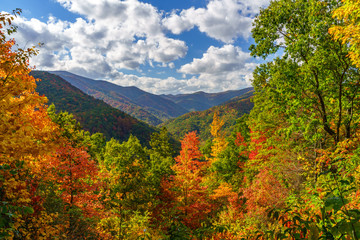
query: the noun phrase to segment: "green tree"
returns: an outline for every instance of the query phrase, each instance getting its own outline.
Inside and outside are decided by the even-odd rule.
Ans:
[[[272,1],[269,7],[262,10],[256,20],[252,32],[256,43],[250,47],[251,55],[265,58],[275,53],[283,54],[270,63],[261,65],[255,72],[254,85],[256,92],[255,105],[259,108],[279,108],[271,111],[286,119],[285,127],[289,133],[296,131],[308,140],[321,141],[323,145],[330,136],[334,145],[341,140],[351,137],[356,130],[358,117],[355,113],[359,106],[358,91],[360,81],[358,69],[354,68],[347,57],[348,53],[348,45],[334,41],[328,31],[329,27],[337,21],[332,18],[332,11],[339,6],[339,2],[330,0],[321,1],[311,0],[299,0],[293,1],[280,0]],[[280,48],[284,52],[279,52]]]
[[[142,214],[146,214],[146,211],[152,206],[153,186],[149,184],[150,166],[150,161],[146,152],[137,138],[131,135],[127,142],[119,143],[117,140],[113,139],[106,143],[104,155],[104,160],[100,163],[107,178],[107,183],[104,190],[104,201],[110,213],[101,222],[101,227],[103,230],[111,233],[112,237],[116,236],[120,239],[126,239],[132,231],[130,226],[126,224],[138,210]]]
[[[248,122],[251,129],[251,142],[249,148],[249,159],[245,166],[246,185],[244,189],[247,211],[244,216],[248,236],[261,233],[264,238],[276,236],[276,232],[287,233],[279,237],[291,237],[295,239],[306,239],[312,236],[322,236],[328,239],[335,239],[330,237],[344,238],[345,232],[339,231],[341,223],[347,228],[357,226],[358,218],[346,213],[346,200],[337,206],[331,206],[342,201],[341,194],[350,198],[357,191],[349,176],[342,171],[338,171],[343,164],[335,164],[335,159],[341,160],[339,148],[348,141],[357,139],[359,115],[359,95],[360,77],[358,69],[353,65],[348,57],[349,47],[345,42],[335,41],[328,31],[332,25],[339,22],[332,17],[332,11],[340,6],[340,1],[294,0],[294,1],[279,0],[271,2],[268,8],[262,10],[254,22],[253,35],[256,43],[250,47],[252,55],[265,58],[274,56],[273,60],[261,65],[255,70],[253,84],[255,89],[254,106]],[[336,186],[337,182],[329,179],[333,177],[349,182],[352,187]],[[262,215],[255,216],[257,210],[263,210]],[[305,199],[299,205],[295,199]],[[250,229],[250,225],[257,225],[256,229]],[[282,214],[278,214],[278,209],[282,209]],[[328,211],[322,215],[321,209]],[[277,217],[271,218],[273,211]],[[345,189],[348,193],[340,193]]]
[[[173,159],[175,153],[173,147],[170,143],[170,139],[166,128],[164,126],[159,133],[152,133],[151,138],[149,144],[152,148],[148,149],[148,154],[150,158],[150,170],[149,168],[150,173],[148,177],[148,181],[153,185],[153,188],[158,191],[160,189],[160,185],[163,178],[170,178],[168,177],[174,173],[171,168],[175,162]]]

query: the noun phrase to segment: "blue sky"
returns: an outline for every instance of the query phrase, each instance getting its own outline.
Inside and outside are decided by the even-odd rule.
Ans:
[[[24,12],[14,21],[18,28],[15,38],[20,47],[34,45],[40,42],[45,44],[39,49],[41,53],[30,61],[38,70],[63,70],[91,78],[106,80],[124,86],[136,86],[144,90],[157,94],[173,94],[199,91],[214,92],[244,88],[250,85],[251,73],[260,61],[251,57],[247,48],[253,43],[251,36],[251,23],[261,7],[266,7],[270,0],[122,0],[14,0],[1,2],[1,11],[10,12],[16,8],[21,8]]]

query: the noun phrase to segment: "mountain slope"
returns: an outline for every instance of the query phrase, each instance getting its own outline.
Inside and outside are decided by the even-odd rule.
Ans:
[[[167,95],[155,95],[144,91],[136,87],[123,87],[106,81],[98,80],[94,80],[63,71],[52,71],[51,73],[58,75],[85,93],[102,100],[110,105],[152,125],[157,125],[165,121],[182,115],[191,111],[199,111],[208,109],[212,107],[223,103],[235,97],[243,94],[252,90],[252,88],[248,88],[240,90],[236,90],[217,93],[209,93],[199,92],[191,94]]]
[[[156,125],[167,119],[179,116],[188,112],[187,110],[171,101],[160,96],[145,92],[135,87],[124,87],[110,83],[110,82],[99,80],[94,80],[76,75],[68,72],[58,71],[54,71],[50,72],[60,76],[77,88],[90,95],[102,100],[110,105],[127,113],[139,119],[147,122]]]
[[[170,100],[184,107],[189,111],[202,111],[221,104],[232,99],[232,98],[240,96],[254,89],[251,87],[239,90],[234,90],[223,92],[216,93],[212,93],[198,92],[190,94],[168,95],[161,95],[161,96]]]
[[[156,130],[121,111],[110,106],[104,102],[86,94],[60,77],[51,73],[40,71],[34,71],[30,73],[36,78],[42,79],[37,84],[37,90],[41,95],[45,95],[49,100],[49,104],[54,103],[57,110],[66,111],[73,114],[75,118],[79,121],[84,129],[92,133],[101,132],[108,138],[115,138],[121,141],[126,140],[131,134],[139,138],[140,141],[145,142],[150,139],[150,134]]]
[[[224,130],[226,134],[230,134],[232,130],[236,123],[236,120],[246,113],[249,113],[253,106],[253,102],[250,101],[253,95],[253,91],[249,91],[243,95],[235,98],[221,105],[213,107],[207,110],[203,111],[197,111],[191,112],[174,119],[167,121],[159,126],[165,126],[168,130],[175,138],[180,139],[187,133],[191,131],[197,131],[201,140],[205,141],[211,137],[210,130],[210,126],[212,122],[214,113],[218,112],[219,116],[224,120],[223,132]]]

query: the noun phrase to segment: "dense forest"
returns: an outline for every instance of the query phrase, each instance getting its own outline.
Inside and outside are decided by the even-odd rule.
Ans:
[[[46,98],[36,93],[36,80],[30,75],[29,58],[38,52],[35,48],[24,49],[14,48],[15,41],[9,37],[16,29],[11,23],[14,15],[0,13],[0,238],[9,239],[340,239],[360,239],[360,233],[360,96],[359,92],[360,82],[360,2],[352,0],[275,0],[255,18],[252,34],[255,43],[250,47],[251,55],[267,59],[253,73],[254,106],[250,113],[239,119],[228,137],[223,132],[224,118],[215,113],[210,124],[211,141],[205,151],[199,149],[199,132],[187,132],[181,139],[181,149],[178,153],[173,149],[166,129],[153,133],[146,147],[133,135],[123,142],[113,139],[107,141],[101,133],[90,134],[81,129],[75,119],[65,112],[58,113],[46,105]]]
[[[158,126],[161,127],[165,127],[171,135],[180,140],[186,133],[193,131],[197,131],[200,142],[211,141],[210,127],[215,113],[221,117],[224,122],[222,129],[225,135],[228,136],[233,132],[237,122],[245,113],[249,113],[253,107],[253,103],[251,101],[253,90],[238,97],[233,98],[233,99],[222,104],[203,111],[195,111],[188,113],[176,118],[169,120]]]

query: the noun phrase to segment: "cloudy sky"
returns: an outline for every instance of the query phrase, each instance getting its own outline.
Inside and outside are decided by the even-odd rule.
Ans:
[[[20,47],[28,47],[39,43],[43,43],[38,56],[32,59],[31,63],[39,70],[64,70],[94,79],[104,79],[123,86],[136,86],[146,91],[158,94],[173,94],[199,91],[214,92],[244,88],[250,86],[251,73],[260,61],[251,57],[248,50],[253,41],[251,37],[252,22],[261,7],[266,7],[270,0],[30,0],[1,0],[1,11],[11,12],[14,8],[21,8],[23,12],[15,21],[18,31],[15,38]]]

